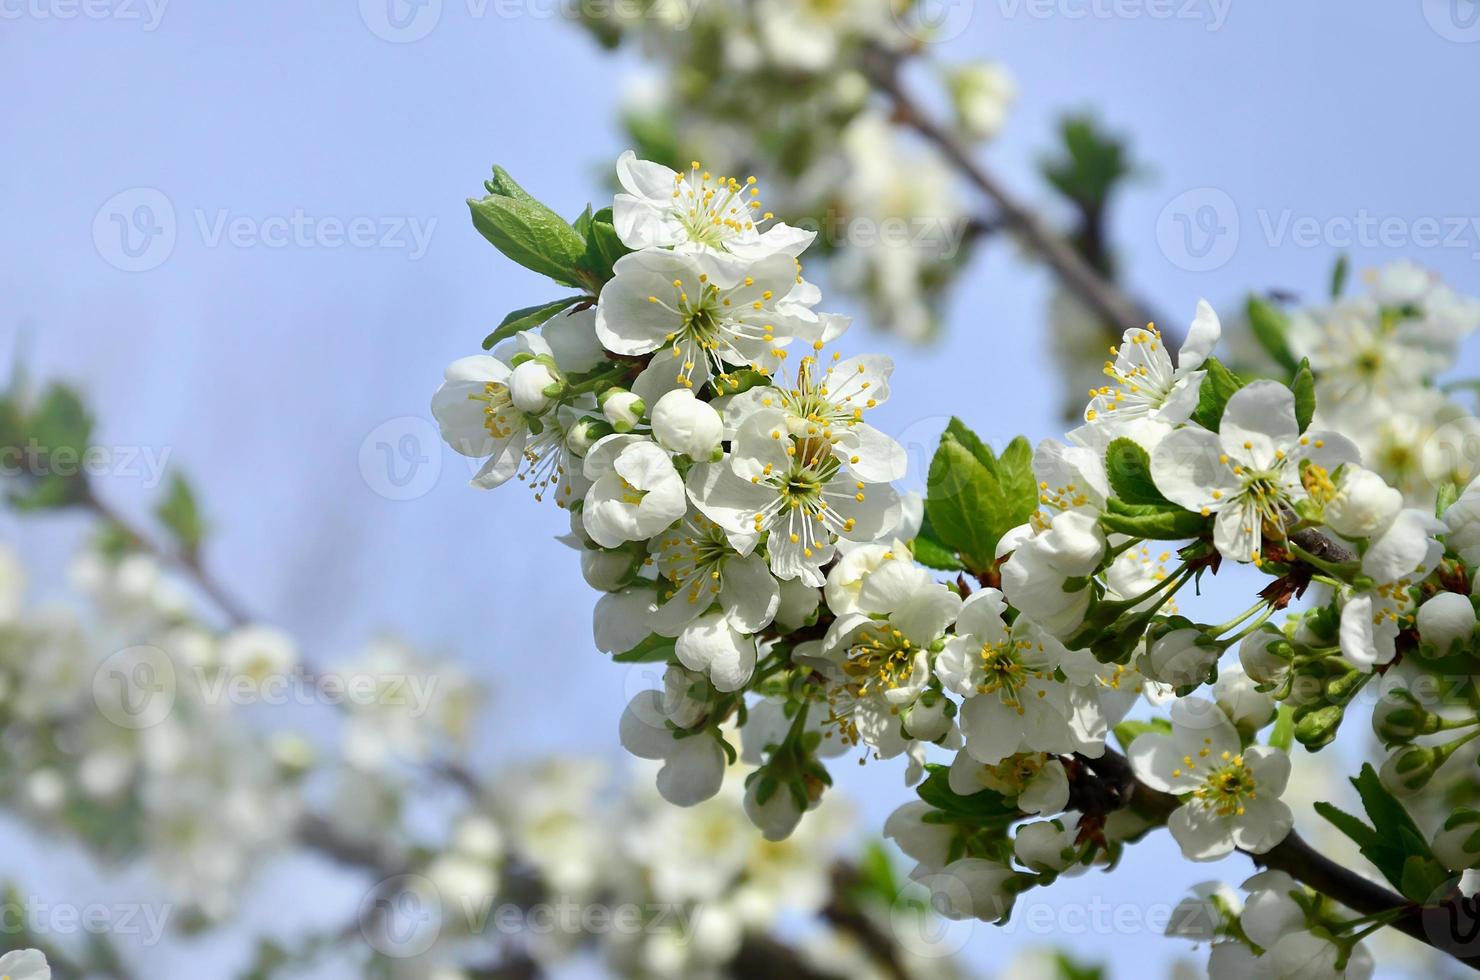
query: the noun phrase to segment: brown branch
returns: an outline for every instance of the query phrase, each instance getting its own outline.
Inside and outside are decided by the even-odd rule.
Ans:
[[[1361,914],[1366,915],[1402,910],[1390,926],[1471,968],[1480,970],[1480,906],[1454,892],[1435,905],[1419,905],[1319,853],[1293,830],[1283,841],[1263,854],[1242,851],[1258,865],[1281,871]],[[1133,811],[1160,825],[1182,804],[1178,798],[1145,785],[1137,779],[1126,757],[1108,748],[1100,759],[1081,759],[1098,777],[1111,783]]]
[[[862,60],[862,66],[874,87],[890,99],[898,119],[938,149],[969,182],[994,202],[1003,224],[1017,234],[1026,246],[1050,266],[1065,286],[1102,319],[1120,330],[1158,321],[1146,305],[1134,299],[1100,273],[1078,250],[1001,182],[953,133],[932,118],[906,90],[900,78],[900,54],[872,48]]]

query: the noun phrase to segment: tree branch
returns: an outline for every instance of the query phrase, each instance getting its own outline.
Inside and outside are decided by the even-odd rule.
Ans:
[[[1134,299],[1110,281],[1032,209],[1018,199],[956,136],[929,116],[905,89],[899,75],[900,55],[874,47],[866,53],[861,65],[874,87],[890,99],[899,119],[939,150],[967,180],[996,204],[1002,223],[1017,234],[1026,245],[1055,271],[1062,283],[1103,320],[1117,328],[1116,332],[1158,321],[1146,305]]]
[[[1456,890],[1436,905],[1418,905],[1320,854],[1293,830],[1286,839],[1264,854],[1242,851],[1258,865],[1281,871],[1365,916],[1400,909],[1401,913],[1390,926],[1471,968],[1480,971],[1480,907],[1474,899],[1466,899]],[[1108,747],[1101,758],[1080,760],[1101,779],[1111,782],[1130,808],[1153,823],[1162,824],[1181,804],[1177,797],[1148,787],[1137,779],[1126,757]]]

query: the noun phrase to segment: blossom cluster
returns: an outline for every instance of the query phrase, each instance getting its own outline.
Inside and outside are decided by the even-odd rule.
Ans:
[[[1142,812],[1077,803],[1075,789],[1106,757],[1113,731],[1140,782],[1173,802],[1161,817],[1191,861],[1271,852],[1291,833],[1295,814],[1283,800],[1294,739],[1313,752],[1331,741],[1356,693],[1408,649],[1415,621],[1423,655],[1472,658],[1474,619],[1462,554],[1446,556],[1445,535],[1467,542],[1477,497],[1450,489],[1448,523],[1365,466],[1356,441],[1317,422],[1318,392],[1334,383],[1305,361],[1285,379],[1238,377],[1212,355],[1223,329],[1211,305],[1201,302],[1175,358],[1154,326],[1126,330],[1075,431],[1030,450],[1020,440],[998,455],[957,421],[944,434],[923,502],[892,487],[905,473],[904,450],[867,415],[889,398],[893,366],[886,357],[826,353],[848,322],[825,311],[800,262],[812,236],[775,220],[759,203],[758,182],[672,169],[623,155],[610,222],[623,248],[588,302],[451,367],[432,407],[452,448],[488,460],[474,484],[490,487],[517,475],[567,508],[586,579],[599,590],[594,638],[615,660],[665,663],[663,687],[634,697],[620,725],[623,745],[658,764],[657,791],[672,804],[697,806],[722,791],[727,761],[742,752],[759,763],[746,781],[743,809],[769,840],[787,839],[831,784],[825,760],[855,748],[876,759],[903,757],[921,798],[898,811],[888,827],[947,916],[1003,920],[1020,892],[1114,856],[1156,821]],[[1175,604],[1184,587],[1238,564],[1270,579],[1248,611],[1217,627],[1190,619]],[[1125,721],[1139,700],[1170,707],[1170,721]],[[1453,850],[1424,848],[1436,875],[1462,870]],[[1308,590],[1315,601],[1278,630],[1270,618]],[[1415,762],[1384,766],[1385,785],[1407,779]],[[1422,311],[1382,309],[1400,327]],[[1242,665],[1219,667],[1224,653],[1238,646]],[[962,573],[943,583],[931,568]]]
[[[902,57],[926,61],[931,42],[953,25],[938,23],[938,13],[888,0],[852,0],[828,5],[775,0],[758,5],[725,0],[698,4],[656,3],[628,20],[589,15],[586,24],[606,45],[627,43],[649,62],[655,77],[632,92],[624,112],[629,137],[649,156],[675,167],[684,161],[669,158],[673,146],[682,146],[722,169],[751,166],[779,188],[774,207],[822,232],[820,254],[830,262],[830,281],[846,294],[863,299],[877,327],[917,340],[937,329],[942,292],[954,278],[977,231],[946,158],[936,149],[908,145],[886,99],[874,91],[870,70]],[[1016,85],[1004,65],[993,61],[946,63],[931,56],[926,77],[952,109],[950,132],[967,144],[991,140],[1003,129],[1016,97]]]
[[[853,820],[847,803],[831,798],[793,838],[777,844],[757,835],[743,813],[746,778],[762,760],[753,745],[725,769],[715,797],[683,811],[667,805],[646,780],[613,780],[605,763],[580,757],[533,759],[484,775],[466,769],[461,757],[483,701],[482,691],[456,665],[427,658],[397,638],[375,638],[358,656],[313,672],[292,636],[258,623],[218,629],[202,617],[179,578],[150,553],[91,547],[74,559],[68,601],[35,602],[19,556],[0,545],[0,708],[10,740],[0,778],[11,787],[6,809],[40,834],[76,841],[106,865],[146,866],[161,887],[166,926],[190,931],[223,926],[251,905],[250,886],[268,859],[312,853],[399,888],[389,908],[409,908],[406,921],[380,922],[346,907],[346,921],[280,946],[255,966],[272,972],[307,966],[332,954],[388,976],[458,980],[507,955],[508,942],[541,970],[558,970],[574,957],[596,955],[621,977],[722,976],[749,943],[799,916],[816,918],[817,929],[793,954],[826,976],[847,959],[861,975],[878,967],[859,937],[821,914],[839,904],[835,875],[848,866]],[[80,950],[43,932],[6,938],[40,946],[0,956],[0,970],[16,979],[49,977],[48,957],[65,974],[113,976],[134,953],[123,933]],[[283,711],[312,704],[334,707],[336,745],[301,734]],[[445,826],[435,831],[413,805],[427,797],[428,779],[456,772],[438,791]],[[887,914],[894,895],[884,889],[866,898],[855,884],[854,894],[873,915]],[[920,969],[950,970],[949,949],[919,961]],[[909,965],[923,952],[901,947],[889,954]]]

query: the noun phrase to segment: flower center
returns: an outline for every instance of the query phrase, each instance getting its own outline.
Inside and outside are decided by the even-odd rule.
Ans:
[[[915,657],[918,651],[900,631],[882,623],[878,628],[860,630],[849,650],[850,657],[843,665],[844,673],[858,681],[858,693],[860,697],[877,691],[897,688],[912,675]]]
[[[676,174],[672,213],[691,240],[707,247],[719,249],[726,240],[755,230],[756,225],[753,213],[761,209],[755,177],[748,178],[745,185],[730,177],[715,178],[695,160],[688,175]]]
[[[1211,771],[1202,786],[1194,791],[1194,797],[1205,807],[1213,810],[1221,817],[1240,816],[1244,814],[1246,802],[1256,798],[1256,785],[1255,780],[1242,755],[1230,757],[1226,751],[1222,756],[1226,763]]]
[[[521,417],[514,405],[507,385],[499,382],[488,382],[484,387],[483,393],[470,395],[471,399],[484,402],[484,428],[494,439],[507,439],[514,433],[516,425]]]

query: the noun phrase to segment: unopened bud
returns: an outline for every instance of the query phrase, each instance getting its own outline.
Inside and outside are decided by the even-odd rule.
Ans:
[[[604,419],[591,416],[585,416],[572,425],[567,432],[566,443],[571,452],[579,458],[583,458],[594,444],[614,431],[612,425]]]
[[[1385,745],[1391,746],[1408,742],[1416,737],[1437,731],[1441,720],[1438,716],[1424,708],[1410,692],[1401,688],[1397,688],[1384,695],[1374,709],[1372,723],[1374,732]]]
[[[1422,789],[1430,780],[1445,759],[1445,754],[1431,747],[1418,745],[1408,745],[1392,753],[1382,765],[1379,774],[1382,784],[1391,792],[1399,796],[1410,795]]]
[[[1345,706],[1337,704],[1320,707],[1304,713],[1298,710],[1294,733],[1297,740],[1308,749],[1313,751],[1325,746],[1334,740],[1344,717]]]
[[[1442,828],[1433,840],[1432,849],[1436,858],[1448,868],[1457,872],[1480,867],[1480,811],[1464,808],[1455,810],[1446,820]]]
[[[604,415],[617,433],[627,433],[640,423],[646,411],[646,407],[642,399],[630,391],[617,387],[606,389],[599,398],[599,403]]]

